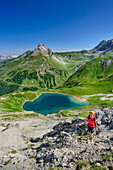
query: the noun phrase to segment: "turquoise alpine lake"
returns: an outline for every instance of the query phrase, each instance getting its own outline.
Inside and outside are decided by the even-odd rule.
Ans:
[[[44,115],[60,112],[58,111],[63,110],[74,108],[80,107],[91,104],[88,102],[81,102],[74,99],[75,98],[69,95],[62,94],[56,93],[42,93],[38,98],[33,101],[29,101],[24,103],[23,108],[24,110],[29,111],[33,111],[37,113],[40,113]]]

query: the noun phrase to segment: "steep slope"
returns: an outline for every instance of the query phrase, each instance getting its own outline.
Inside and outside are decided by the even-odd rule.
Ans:
[[[93,55],[93,53],[86,50],[83,50],[81,51],[64,52],[60,52],[54,53],[54,55],[57,59],[58,60],[63,64],[61,65],[63,65],[68,69],[70,69],[70,72],[73,73],[77,70],[84,64],[89,61],[91,61],[95,58],[98,57],[98,53],[94,53]]]
[[[1,95],[12,92],[12,91],[17,90],[23,91],[30,90],[37,90],[41,88],[52,88],[61,84],[67,79],[68,75],[68,73],[66,69],[59,63],[52,58],[52,51],[47,47],[43,44],[39,44],[39,46],[33,51],[28,51],[23,54],[20,56],[14,59],[7,60],[1,63],[0,64],[0,95]]]
[[[78,88],[80,90],[84,89],[85,90],[89,92],[90,95],[91,93],[91,91],[98,92],[112,92],[113,88],[113,56],[110,56],[106,53],[103,57],[99,57],[85,64],[81,67],[80,67],[78,71],[77,71],[71,76],[68,79],[62,86],[62,88]]]
[[[56,58],[58,60],[66,67],[69,69],[70,69],[71,73],[72,73],[76,71],[84,64],[89,61],[91,61],[96,58],[99,57],[103,56],[106,52],[113,50],[113,39],[107,41],[103,40],[94,48],[90,50],[75,51],[67,52],[58,52],[54,53],[54,55]]]

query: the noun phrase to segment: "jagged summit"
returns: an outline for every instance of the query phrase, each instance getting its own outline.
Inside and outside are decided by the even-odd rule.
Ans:
[[[108,51],[113,49],[113,39],[107,41],[106,40],[102,40],[96,47],[91,50],[91,52],[100,51]]]
[[[62,84],[65,80],[66,81],[68,74],[68,69],[61,65],[63,64],[59,62],[52,57],[52,53],[53,54],[50,48],[49,48],[44,44],[39,44],[37,48],[33,51],[27,51],[21,55],[14,59],[8,61],[4,63],[1,62],[0,65],[0,95],[3,95],[7,93],[12,92],[16,90],[20,87],[22,87],[23,91],[29,90],[34,91],[42,88],[44,89],[46,88],[51,89]],[[3,74],[7,80],[3,79],[1,75]]]
[[[32,54],[32,56],[35,56],[41,53],[42,54],[45,56],[48,56],[52,54],[52,50],[49,48],[44,44],[42,44],[40,43],[36,49],[35,48]]]

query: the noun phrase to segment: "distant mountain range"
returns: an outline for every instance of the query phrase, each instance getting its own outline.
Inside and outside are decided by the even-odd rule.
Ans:
[[[107,40],[102,40],[97,46],[90,50],[75,51],[65,52],[59,52],[53,53],[51,49],[49,48],[44,44],[42,44],[40,43],[37,48],[33,51],[32,56],[35,56],[39,54],[40,53],[44,55],[45,56],[52,55],[50,54],[55,54],[57,58],[56,59],[59,63],[61,59],[59,57],[63,56],[61,57],[63,57],[62,60],[63,62],[63,58],[67,58],[66,57],[70,59],[74,57],[74,59],[77,55],[79,57],[84,54],[84,59],[87,54],[87,57],[86,58],[91,55],[92,55],[92,58],[96,58],[94,57],[98,55],[100,56],[106,52],[112,50],[113,48],[113,39],[110,40],[106,41]],[[5,60],[15,58],[19,56],[17,55],[0,55],[0,62],[1,62]]]
[[[98,57],[104,56],[103,55],[107,52],[113,50],[113,38],[112,40],[104,41],[106,40],[101,41],[96,47],[90,50],[75,51],[67,52],[58,52],[54,53],[54,54],[59,61],[63,63],[62,64],[66,66],[72,73],[78,70],[81,66],[89,61],[91,61]]]
[[[105,53],[105,52],[109,51],[113,49],[113,39],[107,41],[106,40],[102,40],[97,46],[90,50],[75,51],[65,52],[57,52],[55,53],[56,55],[57,56],[61,54],[64,58],[64,55],[68,54],[67,55],[70,59],[72,56],[71,57],[72,52],[74,55],[74,53],[76,54],[78,53],[80,55],[87,54],[88,56],[92,54],[93,53],[99,53],[100,55]],[[49,54],[49,55],[53,54],[52,50],[49,48],[44,44],[42,44],[40,43],[37,48],[33,51],[32,56],[39,55],[37,54],[41,53],[45,56]],[[18,57],[18,55],[0,55],[0,62],[1,62],[5,60],[13,58]]]
[[[100,93],[105,84],[105,89],[108,85],[109,89],[107,90],[111,91],[112,89],[111,82],[113,85],[113,40],[106,41],[102,40],[96,47],[91,50],[87,50],[68,52],[53,53],[51,49],[44,44],[39,44],[37,48],[30,52],[30,50],[15,58],[12,58],[9,60],[2,61],[0,64],[0,95],[4,95],[4,94],[12,92],[16,90],[21,91],[26,91],[30,90],[33,91],[43,89],[51,89],[56,87],[60,87],[64,89],[67,88],[80,88],[81,93],[84,87],[88,89],[92,87],[92,89],[101,87]],[[100,85],[98,86],[96,88],[96,85]]]
[[[4,61],[5,60],[13,58],[18,57],[18,55],[0,55],[0,62]]]

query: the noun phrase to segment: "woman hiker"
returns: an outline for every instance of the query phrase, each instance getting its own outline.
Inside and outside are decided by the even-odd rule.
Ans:
[[[82,124],[86,124],[85,123],[88,119],[88,129],[89,137],[91,140],[93,144],[93,134],[96,128],[96,132],[97,130],[97,125],[95,113],[94,111],[90,111],[89,117],[88,115],[85,120],[85,121],[79,124],[80,127]],[[89,141],[88,142],[89,144]]]

